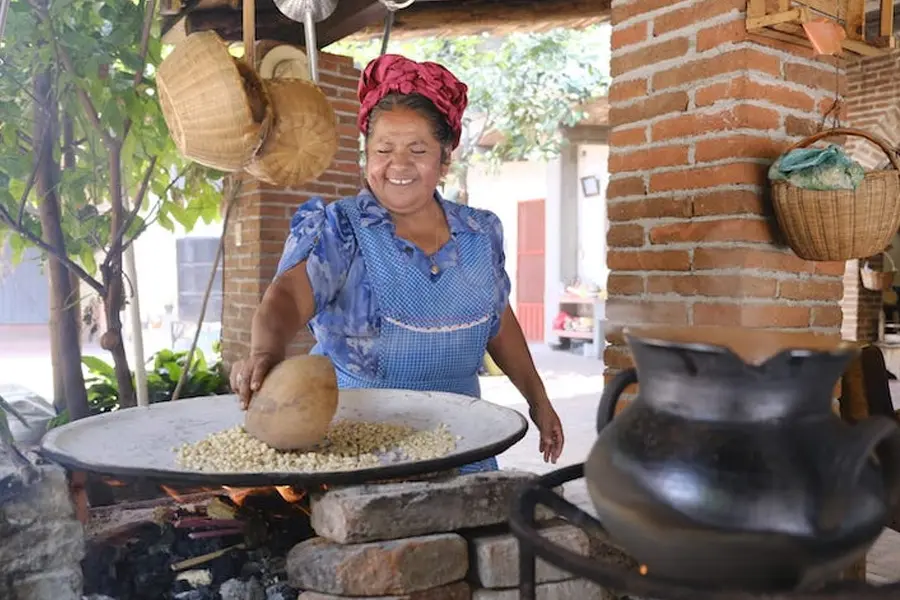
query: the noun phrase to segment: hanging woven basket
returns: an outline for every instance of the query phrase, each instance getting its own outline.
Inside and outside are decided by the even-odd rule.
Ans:
[[[860,276],[863,287],[873,291],[884,291],[891,288],[896,274],[896,267],[894,262],[888,253],[882,253],[883,257],[890,266],[889,270],[876,270],[872,269],[869,259],[866,259],[860,269]]]
[[[835,128],[808,137],[791,146],[786,153],[794,149],[806,147],[824,138],[834,136],[852,136],[861,137],[879,146],[888,157],[893,168],[889,170],[868,172],[856,190],[806,190],[785,181],[772,181],[772,198],[777,221],[789,245],[800,258],[815,261],[842,261],[864,258],[880,254],[887,246],[900,225],[900,166],[896,153],[883,139],[860,130],[849,128]]]
[[[275,116],[272,130],[265,143],[245,169],[247,173],[264,182],[282,187],[296,187],[319,177],[330,165],[337,151],[338,139],[336,116],[331,104],[319,87],[310,81],[299,79],[264,80],[272,104]]]
[[[245,167],[266,139],[273,117],[270,100],[261,80],[253,69],[231,56],[226,45],[215,32],[205,31],[192,34],[176,46],[171,54],[160,65],[157,76],[159,99],[166,122],[176,146],[185,157],[206,166],[228,172],[238,171]]]

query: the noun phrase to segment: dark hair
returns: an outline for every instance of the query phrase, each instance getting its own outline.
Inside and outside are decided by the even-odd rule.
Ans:
[[[410,109],[416,112],[427,120],[432,125],[432,133],[441,146],[441,159],[443,163],[449,163],[454,137],[453,132],[447,120],[444,116],[429,99],[419,94],[407,94],[391,93],[382,98],[371,111],[365,136],[367,141],[376,120],[381,113],[391,111],[399,107]]]

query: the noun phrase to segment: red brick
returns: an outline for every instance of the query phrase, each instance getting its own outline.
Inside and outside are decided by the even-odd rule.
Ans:
[[[701,248],[694,249],[693,266],[694,270],[721,269],[756,269],[768,271],[781,271],[795,273],[810,273],[813,269],[813,263],[805,261],[791,253],[768,250],[748,248]]]
[[[644,277],[636,275],[627,275],[612,273],[608,276],[607,287],[607,291],[609,295],[641,295],[644,291]]]
[[[776,159],[787,148],[787,143],[769,137],[749,135],[736,135],[728,137],[700,140],[695,143],[695,162],[700,163],[732,158],[760,158],[770,160]]]
[[[843,317],[841,308],[837,306],[826,306],[822,307],[813,307],[811,313],[811,325],[814,327],[838,327],[842,324]]]
[[[697,34],[697,39],[696,48],[698,52],[702,52],[723,46],[727,44],[741,42],[746,40],[748,36],[744,19],[740,19],[726,23],[717,25],[700,30]]]
[[[671,0],[637,0],[623,4],[620,1],[611,7],[611,21],[615,31],[618,24],[628,19],[653,11],[660,9],[665,8],[671,4]]]
[[[644,228],[639,225],[611,225],[608,230],[607,235],[607,244],[609,248],[620,247],[636,247],[643,246],[645,241],[645,235]]]
[[[688,275],[652,275],[647,277],[646,288],[647,293],[654,294],[676,294],[681,296],[740,297],[775,297],[777,288],[777,280],[769,278],[749,276],[729,275],[705,275],[692,274]]]
[[[838,261],[839,262],[814,262],[814,271],[816,274],[827,275],[841,276],[845,273],[846,263]]]
[[[717,131],[728,131],[739,127],[762,130],[772,130],[780,128],[781,116],[776,110],[749,104],[740,104],[730,109],[715,113],[690,113],[671,117],[654,123],[651,128],[651,138],[654,142],[694,136],[700,133],[709,133]]]
[[[608,368],[620,370],[629,368],[634,365],[627,347],[619,346],[610,346],[604,349],[604,365]]]
[[[638,101],[623,107],[614,106],[610,109],[609,118],[611,126],[615,127],[653,118],[668,113],[681,113],[687,109],[689,102],[688,92],[673,92],[664,94],[654,95],[642,101]]]
[[[648,218],[691,217],[689,206],[684,198],[664,197],[666,198],[650,198],[628,201],[609,203],[607,209],[607,218],[611,221],[627,221]]]
[[[611,322],[621,324],[662,324],[683,325],[688,323],[688,307],[681,301],[645,300],[641,301],[629,297],[624,298],[613,298],[607,301],[606,310],[607,319]]]
[[[817,120],[797,117],[793,115],[787,115],[785,118],[785,131],[789,136],[806,137],[814,134],[819,131],[820,122]]]
[[[817,90],[826,90],[833,91],[837,88],[840,94],[845,94],[846,78],[839,75],[834,68],[823,65],[823,68],[813,67],[805,64],[793,63],[786,63],[784,66],[784,77],[786,81],[807,86]]]
[[[713,17],[733,11],[741,11],[746,10],[746,0],[703,0],[693,2],[691,6],[666,13],[655,18],[653,30],[654,35],[661,35],[676,30],[695,26]]]
[[[681,66],[668,69],[661,71],[654,75],[652,82],[653,90],[657,91],[676,86],[682,86],[728,73],[736,72],[755,71],[775,76],[781,76],[781,61],[779,57],[751,48],[742,48],[713,57],[703,58],[686,63]]]
[[[768,206],[763,195],[754,191],[744,190],[726,190],[694,195],[689,198],[692,216],[707,216],[733,214],[747,214],[762,215],[768,212]]]
[[[610,156],[608,160],[609,169],[613,172],[621,173],[626,172],[651,170],[655,168],[684,165],[688,165],[688,149],[685,145],[650,148],[626,153],[617,153]]]
[[[654,64],[684,56],[688,52],[690,45],[689,39],[684,37],[667,40],[625,53],[614,53],[610,62],[611,76],[616,77],[645,66]]]
[[[689,242],[723,242],[727,241],[750,242],[772,242],[772,233],[769,225],[766,221],[755,219],[721,219],[706,221],[692,221],[667,224],[654,227],[649,231],[649,237],[652,244],[680,243]]]
[[[707,167],[696,167],[678,171],[659,173],[651,175],[649,188],[651,192],[655,192],[707,188],[729,185],[750,184],[761,185],[765,183],[768,166],[755,163],[738,162]]]
[[[607,265],[611,271],[689,271],[691,262],[689,253],[684,250],[662,250],[654,251],[632,250],[617,250],[609,249],[607,257]]]
[[[843,282],[839,280],[829,281],[803,280],[787,280],[781,282],[779,290],[779,297],[791,300],[818,300],[822,301],[839,300],[843,292]]]
[[[695,104],[699,107],[711,105],[718,101],[723,100],[744,99],[742,100],[764,99],[775,104],[804,111],[812,111],[815,106],[815,100],[809,94],[780,85],[756,82],[747,77],[739,77],[727,82],[717,83],[698,89],[695,94]]]
[[[610,181],[607,188],[607,198],[612,199],[629,196],[640,195],[646,193],[644,181],[642,177],[626,177],[624,178],[617,178]],[[610,170],[611,174],[616,171]]]
[[[738,304],[694,303],[693,308],[693,325],[717,325],[765,328],[769,327],[778,328],[803,328],[808,327],[810,319],[810,308],[802,306],[786,306],[782,304]]]
[[[614,28],[611,37],[611,47],[614,49],[620,49],[638,43],[647,39],[647,35],[649,27],[649,21],[644,21],[625,27]]]
[[[617,80],[613,81],[609,91],[609,102],[613,104],[645,96],[648,94],[649,82],[646,78],[623,81]]]
[[[625,129],[619,129],[611,132],[609,136],[609,145],[614,148],[631,146],[641,144],[647,142],[647,128],[642,126]]]

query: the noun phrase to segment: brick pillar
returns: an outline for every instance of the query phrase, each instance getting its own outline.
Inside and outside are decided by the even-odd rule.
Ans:
[[[222,351],[224,363],[229,367],[236,360],[246,356],[249,349],[252,316],[275,273],[292,216],[298,206],[316,194],[330,201],[357,193],[360,183],[359,152],[359,138],[356,126],[357,107],[356,90],[359,73],[350,57],[319,53],[320,86],[331,101],[338,116],[340,138],[338,151],[332,165],[315,181],[294,189],[280,189],[249,179],[245,180],[240,197],[233,210],[226,237],[223,277]],[[312,338],[304,329],[290,348],[290,354],[307,352],[312,345]]]
[[[900,52],[895,52],[890,55],[859,60],[849,64],[847,68],[848,89],[847,94],[848,121],[851,126],[870,132],[883,138],[893,146],[900,142]],[[876,341],[878,337],[878,326],[883,307],[883,293],[863,288],[859,275],[860,261],[847,261],[844,279],[844,297],[841,305],[843,313],[842,335],[845,339],[859,341]],[[881,167],[887,160],[885,154],[873,144],[857,138],[850,138],[847,143],[852,155],[866,168],[873,169]],[[879,256],[871,259],[874,268],[881,268],[883,259]]]
[[[847,115],[850,125],[881,137],[894,146],[900,142],[900,59],[900,51],[888,55],[851,62],[847,67],[848,90],[847,95]],[[887,159],[884,153],[872,144],[864,140],[853,138],[848,141],[848,146],[855,159],[868,168],[876,168],[886,163]]]
[[[744,27],[746,0],[613,0],[611,123],[608,200],[609,332],[605,360],[609,373],[631,364],[621,337],[621,327],[629,324],[724,325],[813,331],[829,335],[840,334],[843,263],[804,262],[779,243],[767,195],[766,168],[790,142],[817,129],[822,114],[833,103],[836,85],[846,85],[833,63],[817,59],[802,48],[748,35]]]
[[[843,280],[844,294],[841,304],[843,315],[843,321],[841,331],[842,338],[850,341],[872,342],[877,341],[880,317],[883,309],[883,293],[879,291],[873,291],[863,287],[860,275],[860,268],[864,261],[856,260],[847,261]],[[877,270],[882,268],[882,256],[870,258],[872,268]]]

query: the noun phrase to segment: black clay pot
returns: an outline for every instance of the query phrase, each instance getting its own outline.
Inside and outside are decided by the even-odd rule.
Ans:
[[[864,555],[882,531],[900,500],[900,427],[890,418],[874,417],[853,425],[843,422],[832,410],[833,389],[858,349],[817,336],[725,328],[651,328],[625,332],[637,369],[624,370],[605,388],[598,413],[598,437],[585,465],[585,476],[592,501],[612,540],[647,567],[648,573],[665,580],[706,588],[780,591],[813,587],[836,577],[839,572]],[[639,379],[639,396],[613,418],[620,394]]]

